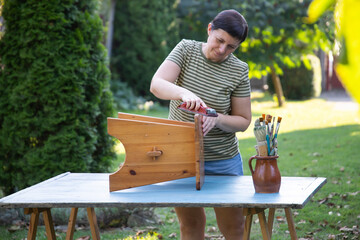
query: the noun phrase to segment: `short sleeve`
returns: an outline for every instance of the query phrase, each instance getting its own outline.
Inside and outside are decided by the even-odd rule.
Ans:
[[[250,95],[251,90],[249,76],[248,78],[249,73],[249,69],[247,64],[243,62],[242,62],[241,66],[239,70],[239,77],[238,81],[239,83],[234,90],[231,95],[233,97],[249,97]]]
[[[169,60],[175,63],[181,68],[182,68],[184,61],[186,53],[185,42],[185,40],[181,40],[170,53],[167,57],[166,60]]]

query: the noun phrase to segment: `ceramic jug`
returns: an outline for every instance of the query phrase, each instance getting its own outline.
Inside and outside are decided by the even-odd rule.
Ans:
[[[249,160],[249,165],[252,176],[254,187],[256,193],[275,193],[279,192],[280,187],[281,183],[281,176],[277,164],[277,158],[280,156],[252,156]],[[255,170],[253,169],[252,164],[252,159],[256,159]]]

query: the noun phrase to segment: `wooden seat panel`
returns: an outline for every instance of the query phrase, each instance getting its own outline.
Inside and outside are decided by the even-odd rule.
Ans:
[[[110,191],[114,191],[134,187],[182,178],[196,176],[196,187],[199,191],[204,181],[203,159],[203,146],[201,124],[201,116],[195,116],[195,123],[188,123],[177,121],[131,114],[118,113],[118,118],[108,118],[108,133],[120,140],[124,147],[126,155],[124,163],[119,170],[109,176],[109,181]]]

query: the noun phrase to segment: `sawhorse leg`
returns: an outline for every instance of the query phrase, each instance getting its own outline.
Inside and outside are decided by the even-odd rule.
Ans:
[[[272,233],[273,225],[275,213],[275,208],[269,208],[268,219],[268,225],[270,237],[271,239]]]
[[[271,237],[268,224],[267,225],[265,214],[265,208],[244,208],[243,214],[246,216],[244,233],[243,238],[243,240],[248,240],[250,237],[251,228],[252,220],[254,214],[258,214],[258,216],[261,228],[262,235],[264,240],[269,240],[272,238]]]
[[[91,231],[93,239],[94,240],[100,240],[100,236],[99,229],[97,223],[97,221],[95,213],[94,208],[87,208],[88,221],[89,221]]]
[[[250,238],[251,226],[252,224],[253,214],[249,213],[250,209],[246,208],[244,208],[243,213],[243,214],[246,218],[245,219],[245,224],[243,236],[243,240],[249,240]]]
[[[30,240],[35,240],[36,238],[37,228],[39,220],[39,217],[40,213],[43,213],[43,217],[45,225],[47,236],[49,240],[56,240],[56,237],[53,224],[50,208],[25,208],[24,211],[25,214],[31,214],[30,218],[30,222],[27,239]]]
[[[290,234],[291,238],[291,240],[296,240],[298,239],[297,236],[295,228],[295,223],[294,225],[293,217],[292,213],[291,208],[285,208],[285,212],[287,221]]]
[[[56,240],[56,237],[50,208],[25,208],[24,211],[25,214],[31,214],[30,219],[30,223],[28,233],[27,240],[36,240],[37,226],[38,226],[40,213],[43,213],[44,222],[48,240]],[[100,234],[95,213],[94,208],[90,207],[91,208],[87,208],[87,214],[90,226],[92,237],[93,240],[100,240]],[[78,210],[78,208],[72,208],[71,211],[68,225],[68,229],[66,237],[66,240],[72,240],[75,228],[75,224]]]
[[[246,216],[245,227],[244,232],[243,239],[246,240],[250,239],[250,234],[253,216],[254,214],[258,214],[258,216],[261,228],[262,234],[264,240],[271,240],[274,219],[275,213],[275,208],[269,208],[268,221],[266,222],[265,212],[265,208],[244,208],[244,216]],[[291,208],[285,208],[285,212],[289,230],[291,238],[291,240],[298,240],[293,219]]]
[[[66,237],[66,240],[72,240],[73,238],[73,236],[75,228],[76,218],[77,218],[78,208],[71,208],[71,209],[68,225]]]
[[[91,232],[93,240],[100,240],[100,234],[99,229],[97,223],[96,215],[94,209],[94,208],[89,207],[91,208],[87,208],[87,214]],[[71,211],[69,220],[68,224],[68,228],[66,238],[66,240],[72,240],[75,228],[75,224],[78,210],[78,208],[72,208]]]

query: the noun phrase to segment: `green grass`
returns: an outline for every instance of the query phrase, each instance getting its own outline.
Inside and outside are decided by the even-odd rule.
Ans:
[[[327,183],[307,204],[303,209],[293,210],[298,238],[311,239],[359,239],[360,211],[360,164],[359,160],[360,136],[360,111],[353,108],[349,108],[336,102],[328,102],[322,99],[313,99],[305,101],[288,101],[283,108],[278,108],[270,96],[254,93],[252,102],[253,122],[247,131],[237,134],[244,164],[245,175],[250,175],[248,160],[255,152],[254,146],[256,142],[252,131],[254,119],[264,113],[282,117],[278,141],[279,145],[279,156],[278,165],[282,176],[308,176],[327,177]],[[154,226],[152,230],[162,235],[165,239],[169,239],[169,235],[173,233],[178,234],[174,239],[179,239],[179,228],[176,216],[171,208],[158,208],[154,211],[160,216],[162,223]],[[274,224],[273,239],[290,239],[284,213],[280,208],[276,213],[276,218]],[[122,239],[130,235],[135,235],[138,230],[150,230],[145,227],[138,229],[129,229],[125,232],[121,229],[101,230],[101,239]],[[15,233],[9,233],[6,227],[0,227],[0,239],[22,239],[26,237],[26,230],[22,230]],[[207,228],[215,227],[216,232],[207,232],[208,235],[221,235],[217,230],[215,217],[212,209],[207,208]],[[262,239],[259,225],[255,217],[250,239]],[[136,112],[136,114],[147,115],[166,118],[167,114],[166,110],[158,110],[154,112]],[[114,171],[124,158],[124,153],[121,145],[117,146],[118,157],[114,164]],[[90,231],[77,231],[74,239],[91,234]],[[45,239],[43,227],[39,229],[39,239]],[[65,234],[59,234],[58,239],[65,239]],[[351,230],[343,227],[354,228]]]

